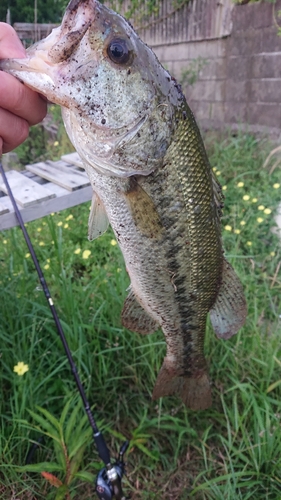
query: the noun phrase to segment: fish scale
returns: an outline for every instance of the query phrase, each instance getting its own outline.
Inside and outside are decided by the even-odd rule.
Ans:
[[[89,238],[93,239],[101,235],[111,223],[123,255],[131,283],[121,316],[124,327],[143,334],[149,334],[161,327],[166,340],[167,351],[153,390],[153,398],[177,394],[189,408],[196,410],[211,406],[211,393],[207,365],[204,355],[204,338],[208,311],[216,336],[226,339],[235,334],[245,321],[247,310],[241,282],[222,253],[220,218],[223,198],[220,187],[211,170],[199,129],[178,84],[161,65],[153,52],[140,39],[126,20],[95,0],[72,0],[67,8],[61,25],[46,38],[27,50],[27,59],[0,61],[0,67],[62,107],[62,113],[67,132],[83,163],[93,188],[93,198],[89,221]]]
[[[169,267],[174,274],[175,300],[177,304],[181,321],[181,331],[176,333],[175,338],[183,334],[185,347],[181,354],[176,346],[177,356],[183,358],[179,361],[185,373],[189,376],[200,367],[205,367],[203,351],[206,317],[209,310],[215,299],[220,280],[222,255],[218,225],[214,223],[214,217],[218,217],[212,205],[213,196],[210,180],[210,169],[205,152],[201,145],[201,140],[197,127],[190,129],[189,123],[177,117],[178,125],[175,138],[167,153],[172,159],[169,169],[174,173],[174,183],[171,183],[171,176],[168,181],[171,192],[171,200],[174,200],[175,192],[173,184],[180,184],[182,200],[184,206],[181,229],[179,215],[170,221],[170,226],[178,225],[176,233],[180,235],[180,241],[176,246],[174,240],[170,246],[171,258],[168,257]],[[202,202],[202,208],[197,214],[194,208]],[[196,183],[196,171],[200,172],[200,182]],[[170,334],[162,327],[167,339]],[[190,111],[186,109],[188,115],[192,118]],[[206,172],[203,178],[202,173],[203,168]],[[206,281],[206,274],[207,270],[209,275]],[[178,245],[179,253],[175,250]],[[187,241],[185,246],[182,240]],[[196,154],[191,154],[194,149]]]

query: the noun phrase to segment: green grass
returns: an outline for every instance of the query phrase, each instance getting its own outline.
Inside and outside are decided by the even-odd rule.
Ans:
[[[114,456],[124,438],[132,439],[127,461],[128,476],[123,480],[127,493],[133,499],[156,499],[275,500],[281,499],[281,417],[280,278],[279,265],[281,258],[280,241],[272,231],[275,211],[281,199],[281,188],[272,187],[280,182],[280,169],[276,168],[272,174],[261,166],[271,149],[270,143],[242,134],[235,137],[220,138],[206,137],[210,159],[224,189],[226,200],[222,223],[224,244],[227,256],[243,281],[249,309],[246,324],[234,338],[228,341],[218,341],[208,323],[205,346],[213,388],[214,404],[210,410],[195,413],[186,409],[177,398],[165,398],[156,402],[151,401],[153,386],[165,352],[165,343],[161,332],[146,337],[122,329],[120,315],[129,282],[120,252],[111,231],[92,243],[86,239],[89,203],[30,223],[27,227],[42,266],[88,397]],[[13,498],[31,500],[55,497],[54,489],[38,472],[22,470],[30,444],[45,431],[32,416],[41,414],[37,407],[41,407],[59,421],[66,403],[70,405],[68,427],[84,416],[80,400],[73,401],[76,390],[64,353],[20,229],[14,228],[0,234],[0,291],[1,311],[0,334],[0,384],[2,396],[0,400],[0,498],[6,500]],[[57,461],[59,451],[53,440],[47,436],[34,456],[34,463]],[[81,470],[95,474],[100,465],[95,448],[89,440],[79,464]],[[92,485],[78,478],[71,484],[71,498],[84,499],[94,498]],[[75,449],[77,435],[66,428],[62,436],[71,450]],[[22,377],[12,371],[20,360],[29,365],[29,369]],[[63,481],[63,472],[52,471]],[[87,249],[92,254],[82,254]]]

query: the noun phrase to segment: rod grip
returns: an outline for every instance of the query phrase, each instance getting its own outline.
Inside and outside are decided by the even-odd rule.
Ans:
[[[93,434],[93,435],[95,442],[99,455],[99,456],[104,463],[106,465],[110,464],[110,455],[109,450],[107,446],[103,436],[100,431],[96,433]]]

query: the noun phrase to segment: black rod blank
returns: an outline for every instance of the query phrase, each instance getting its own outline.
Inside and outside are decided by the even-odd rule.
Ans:
[[[54,319],[56,326],[72,371],[75,382],[83,402],[85,411],[88,417],[89,422],[93,431],[93,436],[100,458],[107,467],[110,463],[110,453],[103,436],[99,430],[90,408],[90,407],[75,364],[67,342],[55,307],[48,287],[43,273],[38,260],[22,218],[21,214],[14,197],[9,184],[1,160],[0,162],[0,169],[7,191],[12,203],[17,218],[35,266],[40,282]]]

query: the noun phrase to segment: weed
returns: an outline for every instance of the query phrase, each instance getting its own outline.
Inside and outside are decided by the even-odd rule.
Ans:
[[[222,226],[226,255],[242,279],[248,302],[248,317],[245,325],[235,337],[226,342],[216,339],[208,322],[205,346],[213,387],[214,403],[211,409],[195,413],[186,409],[177,397],[164,398],[156,402],[151,402],[151,392],[165,352],[165,342],[161,331],[145,337],[121,328],[120,313],[129,283],[121,254],[110,230],[91,244],[86,240],[89,203],[28,223],[27,227],[42,266],[89,401],[94,405],[98,420],[106,423],[104,430],[112,455],[116,454],[124,438],[131,440],[125,486],[133,500],[236,499],[275,500],[280,497],[281,479],[281,425],[280,272],[280,240],[274,232],[274,217],[281,198],[280,168],[268,169],[262,167],[272,148],[267,142],[248,135],[240,134],[215,141],[210,135],[206,139],[211,163],[226,196]],[[0,385],[2,397],[0,401],[0,496],[5,500],[13,498],[32,500],[53,497],[55,488],[39,474],[23,468],[31,444],[51,425],[60,436],[58,441],[47,437],[35,453],[33,466],[42,471],[42,462],[60,465],[60,470],[51,467],[43,471],[53,475],[67,488],[63,493],[82,500],[93,497],[93,485],[85,480],[93,477],[101,465],[93,446],[79,441],[79,419],[81,423],[81,436],[88,436],[82,408],[73,404],[73,394],[76,389],[51,317],[20,230],[15,228],[0,234],[1,306],[0,341]],[[72,481],[66,480],[66,462],[70,463],[77,452],[80,464]],[[28,371],[19,376],[14,370],[19,361],[28,366]],[[74,411],[77,423],[67,437],[67,428]],[[62,436],[67,448],[67,458],[62,452]],[[78,471],[87,471],[86,476],[78,478]]]
[[[181,75],[179,80],[180,84],[184,87],[187,85],[192,86],[196,83],[199,77],[200,71],[208,64],[208,60],[199,56],[198,58],[191,60],[191,61],[188,66],[182,69],[181,71]]]

